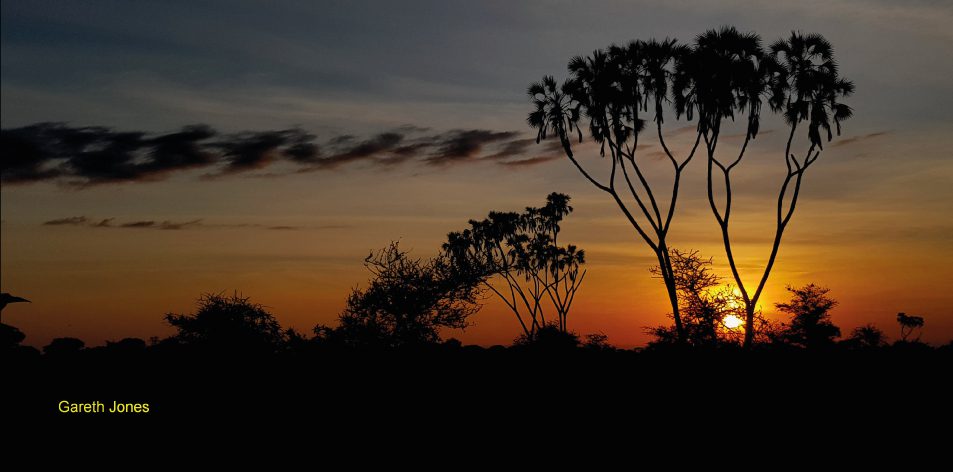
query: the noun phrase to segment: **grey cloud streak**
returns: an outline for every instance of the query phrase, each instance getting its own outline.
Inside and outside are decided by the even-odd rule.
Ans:
[[[196,219],[184,221],[154,220],[137,220],[125,222],[116,222],[116,218],[95,219],[84,216],[72,216],[42,222],[42,226],[68,226],[90,228],[128,229],[175,230],[202,229],[258,229],[282,231],[313,230],[330,230],[351,228],[347,225],[333,224],[302,226],[298,225],[270,225],[254,223],[205,223],[203,219]]]
[[[534,148],[519,132],[476,129],[457,129],[428,135],[425,128],[406,126],[363,138],[347,135],[333,136],[320,143],[317,136],[297,128],[222,134],[207,125],[186,126],[175,132],[155,135],[142,131],[118,131],[103,126],[74,127],[64,123],[46,122],[17,128],[3,129],[0,135],[0,156],[3,183],[10,184],[52,181],[78,187],[114,183],[160,181],[177,172],[201,168],[210,169],[205,178],[216,178],[260,170],[280,162],[296,165],[298,173],[331,170],[357,162],[373,166],[392,166],[415,161],[420,165],[443,166],[485,160],[510,167],[537,164],[555,159],[558,155],[550,143]]]

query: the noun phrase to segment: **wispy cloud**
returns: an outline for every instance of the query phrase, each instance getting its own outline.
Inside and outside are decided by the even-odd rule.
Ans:
[[[539,156],[520,160],[507,161],[499,163],[507,167],[520,167],[531,166],[540,164],[554,160],[559,158],[559,156]]]
[[[853,136],[837,140],[833,143],[831,147],[838,147],[865,141],[885,135],[890,134],[890,131],[879,131],[871,133],[865,135]]]
[[[320,143],[316,135],[297,128],[222,134],[207,125],[191,125],[172,133],[152,135],[143,131],[118,131],[104,127],[73,127],[63,123],[48,122],[2,130],[2,182],[7,183],[25,183],[53,181],[79,187],[111,183],[154,181],[163,179],[175,172],[201,168],[211,168],[204,178],[215,178],[261,170],[279,161],[298,165],[295,173],[332,170],[358,161],[370,166],[392,166],[414,161],[425,164],[443,166],[479,161],[493,161],[510,167],[553,160],[526,155],[534,150],[535,140],[522,137],[519,132],[476,129],[460,129],[427,135],[428,129],[407,125],[362,139],[348,134],[333,136]],[[543,152],[550,153],[555,150],[553,142],[543,144]],[[148,220],[139,225],[127,227],[147,227]],[[151,222],[160,228],[163,222]]]
[[[164,221],[160,222],[152,221],[138,221],[121,224],[117,227],[122,228],[172,230],[181,230],[201,226],[201,219],[182,222]]]
[[[64,225],[77,226],[86,225],[89,221],[86,217],[82,216],[77,216],[75,217],[70,217],[58,219],[50,220],[43,223],[43,225],[56,226]]]
[[[324,230],[345,229],[351,227],[347,225],[331,224],[305,226],[299,225],[281,225],[250,223],[207,223],[202,219],[197,219],[185,221],[155,220],[137,220],[125,222],[116,222],[116,218],[95,219],[84,216],[73,216],[42,222],[43,226],[71,226],[91,228],[132,229],[177,230],[202,229],[259,229],[284,231],[307,230]]]

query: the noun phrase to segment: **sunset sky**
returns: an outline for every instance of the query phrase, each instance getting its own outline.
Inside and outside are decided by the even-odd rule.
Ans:
[[[569,319],[570,328],[582,334],[603,332],[615,346],[642,346],[648,339],[642,328],[668,322],[664,285],[649,273],[655,259],[609,198],[588,184],[567,160],[527,127],[527,85],[548,73],[565,78],[568,58],[628,40],[671,37],[687,43],[704,30],[726,24],[757,32],[769,43],[796,30],[821,33],[833,43],[842,74],[855,82],[858,91],[847,101],[856,113],[806,175],[801,198],[761,304],[768,319],[777,319],[774,303],[784,300],[784,285],[821,284],[840,302],[831,315],[844,332],[870,321],[897,338],[897,311],[925,317],[924,341],[939,344],[953,339],[953,159],[953,8],[947,2],[835,1],[765,2],[752,1],[530,2],[198,2],[175,2],[2,2],[2,126],[4,130],[2,204],[2,290],[34,301],[5,308],[2,321],[22,329],[30,345],[43,346],[53,337],[76,336],[91,345],[130,336],[146,338],[171,334],[161,315],[191,312],[200,293],[238,291],[269,307],[283,325],[309,332],[316,323],[333,324],[350,289],[368,283],[362,258],[396,239],[418,257],[433,256],[448,233],[489,212],[542,205],[548,192],[571,194],[575,212],[564,222],[562,239],[586,250],[588,275]],[[784,124],[769,118],[737,173],[732,231],[743,275],[753,286],[770,251],[776,195],[784,173]],[[84,134],[106,155],[133,141],[154,160],[95,161],[63,173],[27,164],[7,141],[7,134],[60,137],[92,125]],[[705,197],[704,161],[698,158],[689,168],[670,237],[673,247],[699,250],[723,276],[729,275],[718,230]],[[490,298],[467,330],[444,333],[468,343],[509,344],[519,333],[519,325],[500,303]],[[677,154],[691,146],[693,123],[671,119],[665,129]],[[656,140],[643,153],[654,180],[668,186],[670,164],[657,158]],[[578,154],[590,168],[605,170],[595,148],[583,146]],[[738,146],[727,131],[722,146]]]

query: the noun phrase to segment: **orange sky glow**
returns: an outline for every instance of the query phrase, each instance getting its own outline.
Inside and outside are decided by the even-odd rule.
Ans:
[[[3,2],[2,129],[6,132],[46,122],[154,137],[197,123],[216,129],[211,146],[249,131],[293,131],[312,139],[333,162],[314,160],[309,168],[274,149],[247,162],[219,147],[219,161],[165,168],[130,178],[98,181],[60,175],[16,182],[5,174],[0,193],[0,289],[33,301],[5,307],[2,322],[23,330],[26,344],[42,347],[55,337],[78,337],[91,346],[127,337],[169,336],[164,313],[192,313],[201,293],[238,292],[267,307],[283,325],[308,334],[316,324],[334,325],[350,290],[368,284],[363,257],[395,240],[421,259],[435,255],[448,234],[493,211],[517,211],[542,204],[551,191],[570,194],[575,211],[563,222],[560,243],[573,243],[586,252],[588,274],[569,315],[569,328],[579,334],[602,333],[617,347],[642,347],[651,339],[644,328],[667,324],[670,308],[663,283],[650,275],[656,259],[609,198],[588,183],[566,158],[545,144],[531,144],[536,133],[527,126],[527,86],[547,73],[565,78],[568,58],[629,40],[672,37],[687,44],[700,32],[726,23],[761,34],[767,44],[795,29],[824,34],[834,46],[841,74],[856,83],[856,93],[847,100],[855,115],[806,174],[800,199],[759,305],[767,319],[783,321],[773,304],[786,300],[785,285],[821,284],[838,302],[831,319],[844,333],[870,322],[896,341],[898,311],[925,318],[922,340],[937,345],[953,340],[953,158],[953,41],[951,9],[931,3],[859,2],[668,2],[645,0],[635,16],[630,3],[604,2],[601,8],[570,2],[557,9],[521,2],[463,2],[451,8],[442,2],[383,2],[370,10],[348,2],[229,5],[80,2],[67,8],[44,7],[42,2]],[[769,256],[777,194],[784,172],[785,124],[768,117],[733,177],[732,240],[742,276],[752,291]],[[668,246],[710,257],[724,284],[732,283],[718,228],[707,202],[704,157],[701,150],[685,174]],[[520,333],[519,324],[500,302],[489,295],[467,329],[443,332],[466,343],[509,345]],[[647,134],[639,155],[657,195],[665,195],[672,176],[653,132]],[[663,130],[676,157],[684,155],[694,141],[694,123],[668,116]],[[593,144],[582,144],[576,155],[602,179],[609,169]],[[409,148],[431,138],[427,151],[411,158],[380,142],[398,135]],[[740,127],[724,129],[718,152],[737,152]],[[447,136],[485,136],[451,147]],[[805,135],[794,146],[803,155]]]

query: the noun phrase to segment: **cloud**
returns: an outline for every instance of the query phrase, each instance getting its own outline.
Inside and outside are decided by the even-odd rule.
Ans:
[[[395,149],[404,139],[405,135],[394,132],[388,132],[379,134],[370,139],[355,143],[353,137],[348,135],[344,141],[339,137],[332,140],[332,144],[342,148],[338,153],[319,160],[315,162],[321,168],[333,168],[351,162],[381,155]],[[405,149],[400,152],[408,155],[413,153],[413,149]]]
[[[137,221],[135,222],[125,223],[120,225],[119,227],[124,228],[151,228],[155,226],[155,221]]]
[[[536,144],[536,139],[519,139],[517,140],[509,141],[504,144],[499,151],[486,157],[488,159],[504,159],[525,154],[530,148]]]
[[[428,158],[427,162],[433,164],[445,164],[452,161],[469,159],[477,156],[487,144],[510,140],[516,138],[519,133],[509,131],[503,132],[496,132],[484,130],[454,130],[439,138],[437,153]]]
[[[102,183],[155,180],[170,171],[207,165],[216,160],[203,149],[202,142],[214,135],[214,131],[203,125],[185,127],[181,131],[149,138],[144,132],[118,132],[102,127],[71,127],[61,123],[38,123],[30,126],[0,131],[0,158],[2,162],[2,182],[17,183],[65,179],[70,183],[82,186]]]
[[[157,225],[158,229],[165,230],[179,230],[195,226],[201,225],[201,219],[189,221],[183,222],[177,222],[163,221]]]
[[[207,125],[191,125],[174,132],[156,135],[141,131],[117,131],[104,127],[73,127],[63,123],[45,122],[19,128],[3,129],[0,150],[3,183],[28,183],[49,181],[81,188],[100,184],[162,180],[177,172],[207,167],[206,179],[238,174],[275,177],[295,173],[333,170],[345,165],[360,162],[372,167],[389,167],[410,162],[442,166],[489,160],[512,168],[552,160],[528,156],[536,142],[514,131],[496,131],[480,129],[460,129],[428,135],[429,129],[407,125],[362,139],[350,134],[333,135],[321,144],[315,135],[297,128],[269,131],[248,131],[223,135]],[[289,163],[298,167],[293,171],[258,172],[278,162]],[[163,222],[137,221],[118,226],[127,228],[162,227]],[[548,155],[561,152],[559,143],[554,140],[543,144],[543,152]],[[112,227],[111,220],[102,220],[97,226]]]
[[[173,230],[182,230],[202,226],[202,220],[199,219],[181,222],[165,221],[160,222],[152,221],[137,221],[121,224],[116,227],[121,228],[144,229]]]
[[[223,156],[227,163],[223,173],[233,173],[262,168],[279,158],[305,163],[312,162],[320,157],[320,149],[314,142],[315,136],[298,129],[260,132],[245,132],[227,136],[211,145],[223,151]]]
[[[832,144],[831,147],[837,147],[851,144],[890,134],[890,131],[878,131],[864,135],[848,137],[849,138],[839,139]]]
[[[43,225],[49,225],[53,226],[64,225],[70,225],[74,226],[81,225],[87,225],[88,219],[84,216],[78,216],[74,217],[70,217],[52,220],[44,222]]]
[[[174,221],[138,220],[114,224],[116,218],[105,218],[98,221],[84,216],[74,216],[46,221],[41,225],[50,226],[74,226],[92,228],[132,229],[176,230],[199,229],[237,229],[244,228],[286,231],[293,230],[326,230],[351,228],[347,225],[332,224],[309,226],[287,225],[270,225],[251,223],[225,224],[218,223],[214,224],[204,223],[203,219],[197,219],[185,221]]]
[[[500,162],[501,165],[509,167],[519,167],[530,166],[540,164],[554,160],[559,159],[559,156],[539,156],[520,160],[508,161]]]

